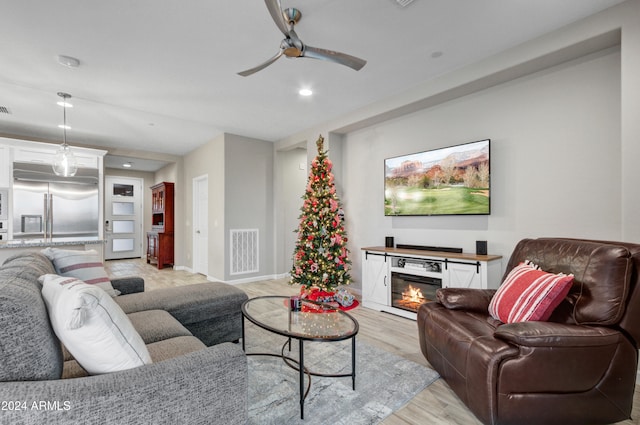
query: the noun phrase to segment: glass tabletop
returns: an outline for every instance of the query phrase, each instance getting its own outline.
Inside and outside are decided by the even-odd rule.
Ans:
[[[342,340],[350,338],[357,334],[359,327],[358,322],[350,315],[334,307],[324,304],[302,300],[301,311],[292,311],[290,307],[290,298],[282,296],[264,296],[250,299],[244,302],[242,309],[244,317],[260,327],[282,335],[298,339],[315,340]]]

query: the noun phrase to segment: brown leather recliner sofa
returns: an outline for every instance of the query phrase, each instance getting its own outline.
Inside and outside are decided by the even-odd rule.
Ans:
[[[422,352],[458,396],[484,424],[516,425],[531,424],[604,424],[628,419],[631,413],[638,362],[638,343],[640,336],[640,245],[620,242],[582,240],[558,238],[524,239],[518,243],[507,265],[505,276],[522,261],[529,260],[547,272],[573,274],[574,280],[569,293],[546,322],[525,322],[505,324],[488,315],[488,306],[495,290],[443,288],[438,291],[438,301],[424,304],[418,310],[419,339]]]

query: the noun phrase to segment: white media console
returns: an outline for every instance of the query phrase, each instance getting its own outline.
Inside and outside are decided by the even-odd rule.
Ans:
[[[370,247],[362,249],[362,306],[381,311],[385,311],[415,320],[417,308],[421,303],[434,300],[436,290],[441,287],[453,287],[487,289],[497,289],[500,283],[502,272],[501,255],[482,255],[397,248]]]

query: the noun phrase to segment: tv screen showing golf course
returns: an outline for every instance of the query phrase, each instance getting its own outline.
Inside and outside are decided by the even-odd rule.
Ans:
[[[385,216],[480,215],[490,215],[490,139],[478,141],[385,159]]]

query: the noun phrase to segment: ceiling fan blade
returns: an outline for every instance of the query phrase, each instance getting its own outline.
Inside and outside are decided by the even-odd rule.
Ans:
[[[357,71],[361,69],[368,61],[343,53],[305,45],[302,56],[305,57],[330,61],[347,66]]]
[[[240,72],[238,72],[238,75],[245,77],[255,73],[265,68],[270,65],[278,59],[283,55],[284,51],[282,48],[277,54],[263,63],[253,68]]]
[[[273,19],[277,26],[284,35],[288,35],[289,29],[287,23],[284,18],[280,0],[265,0],[265,3]]]

